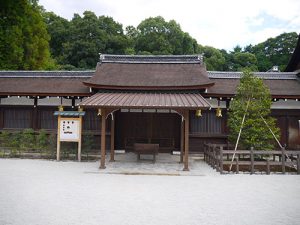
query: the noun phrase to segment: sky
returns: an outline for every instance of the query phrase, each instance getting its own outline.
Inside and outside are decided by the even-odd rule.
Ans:
[[[52,11],[56,14],[69,20],[73,17],[74,13],[81,14],[87,10],[94,12],[98,16],[110,16],[116,21],[122,24],[124,29],[129,25],[137,26],[142,21],[147,18],[152,17],[161,16],[168,21],[173,19],[180,24],[182,30],[189,33],[199,44],[211,46],[220,49],[232,50],[237,45],[244,47],[249,44],[253,45],[264,41],[271,37],[274,37],[284,32],[300,32],[300,0],[39,0],[39,4],[43,6],[48,11]]]

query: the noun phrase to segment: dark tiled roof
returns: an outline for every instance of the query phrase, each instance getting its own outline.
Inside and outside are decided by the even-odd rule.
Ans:
[[[120,107],[125,108],[165,108],[169,109],[176,108],[186,108],[190,109],[207,108],[211,107],[209,103],[198,93],[146,93],[138,92],[140,93],[128,92],[102,92],[94,95],[82,101],[79,105],[86,107],[101,107],[116,108]]]
[[[270,88],[271,94],[273,96],[286,96],[284,97],[293,96],[300,96],[300,82],[295,73],[279,72],[259,72],[254,74],[258,75],[257,76],[262,78],[264,83]],[[242,73],[238,72],[220,72],[210,71],[208,73],[211,80],[215,82],[214,86],[209,87],[207,91],[207,95],[220,95],[218,96],[226,95],[231,96],[236,94],[236,89],[240,81],[240,76],[241,78]]]
[[[92,78],[85,83],[86,85],[102,89],[119,89],[142,90],[166,90],[189,89],[198,89],[207,87],[213,84],[208,78],[206,70],[198,56],[108,56],[110,57],[104,55],[101,63],[98,63],[95,74]]]

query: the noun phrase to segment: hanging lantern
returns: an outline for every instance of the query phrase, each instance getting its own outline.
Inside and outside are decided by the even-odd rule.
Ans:
[[[58,107],[59,111],[64,111],[64,109],[62,105],[61,105]]]
[[[201,117],[202,115],[201,109],[197,109],[199,110],[196,110],[196,115],[195,113],[196,117]]]
[[[98,109],[98,114],[96,115],[101,116],[102,114],[101,109]]]
[[[80,106],[78,106],[78,111],[81,112],[83,111],[83,108]]]
[[[216,111],[216,116],[218,117],[222,117],[222,112],[221,108],[217,108]]]

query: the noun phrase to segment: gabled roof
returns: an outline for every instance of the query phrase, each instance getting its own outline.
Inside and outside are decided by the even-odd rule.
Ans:
[[[282,97],[286,98],[293,97],[300,98],[300,81],[298,77],[296,72],[256,72],[253,74],[263,79],[264,84],[268,86],[270,90],[272,96],[277,98]],[[207,91],[207,95],[224,96],[232,96],[236,94],[236,89],[240,81],[241,75],[242,77],[242,72],[226,72],[212,71],[208,71],[208,75],[211,80],[215,83],[212,87],[209,87]]]
[[[62,95],[80,95],[84,96],[89,95],[89,88],[83,85],[83,81],[87,80],[93,75],[94,71],[0,71],[0,95]]]
[[[99,89],[139,90],[188,90],[203,89],[214,84],[208,77],[206,70],[201,57],[197,55],[189,56],[131,56],[101,55],[100,61],[97,65],[95,75],[89,80],[84,82],[87,86]]]

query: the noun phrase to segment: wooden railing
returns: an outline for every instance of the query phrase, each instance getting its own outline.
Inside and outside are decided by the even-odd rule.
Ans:
[[[226,173],[233,171],[237,173],[241,171],[248,171],[253,175],[258,169],[259,166],[259,171],[264,171],[268,174],[270,174],[272,170],[271,167],[275,168],[276,173],[279,171],[285,174],[287,170],[295,173],[300,174],[300,150],[286,150],[283,148],[280,150],[271,151],[255,150],[252,147],[251,150],[224,150],[222,145],[212,144],[205,144],[204,153],[204,160],[215,169],[222,174],[228,172]]]

